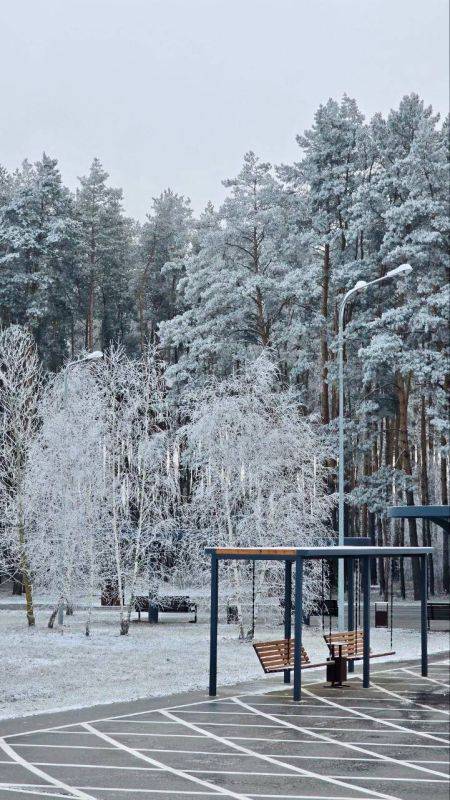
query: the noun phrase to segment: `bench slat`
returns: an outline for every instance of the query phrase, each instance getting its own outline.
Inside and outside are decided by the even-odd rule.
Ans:
[[[337,650],[339,644],[342,644],[342,656],[350,660],[362,660],[364,648],[364,630],[355,631],[343,631],[325,635],[324,638],[329,648],[331,655],[333,655],[333,650]],[[374,653],[370,649],[368,657],[373,658],[390,655],[394,655],[396,651],[391,651],[380,653]]]
[[[276,640],[269,642],[254,643],[253,647],[256,653],[265,673],[284,671],[287,669],[293,669],[294,663],[294,646],[295,640]],[[306,668],[317,665],[311,663],[306,651],[303,646],[301,649],[301,667]]]

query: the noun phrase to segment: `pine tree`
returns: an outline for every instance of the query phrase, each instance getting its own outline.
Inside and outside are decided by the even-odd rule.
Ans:
[[[111,341],[121,340],[125,341],[130,331],[132,314],[130,286],[133,225],[124,215],[122,208],[122,190],[107,186],[108,175],[98,158],[94,158],[89,175],[81,178],[76,198],[76,216],[80,226],[80,269],[81,273],[80,292],[80,301],[85,321],[85,348],[91,352],[97,344],[104,350]]]
[[[50,158],[44,153],[42,160],[33,166],[25,162],[21,172],[15,174],[9,199],[0,209],[0,267],[2,274],[0,289],[0,313],[3,324],[13,323],[28,324],[33,332],[40,352],[47,366],[53,369],[60,365],[67,352],[71,318],[74,306],[74,278],[77,231],[74,221],[71,197],[62,184],[56,160]]]
[[[279,244],[283,236],[285,221],[284,210],[280,204],[281,192],[268,164],[261,162],[251,151],[245,155],[243,168],[236,178],[224,181],[231,193],[217,214],[209,204],[197,225],[192,253],[185,259],[185,275],[178,286],[185,311],[170,321],[160,325],[162,344],[184,349],[172,373],[183,379],[190,373],[207,373],[212,370],[224,373],[244,358],[246,352],[263,348],[285,349],[283,323],[297,297],[298,280],[285,260],[279,257]]]
[[[152,210],[147,216],[147,221],[142,227],[139,246],[140,266],[136,289],[138,311],[140,344],[141,352],[145,351],[145,344],[148,339],[154,340],[158,323],[171,318],[179,311],[177,287],[184,270],[184,261],[189,249],[192,213],[189,200],[167,188],[159,197],[153,199]]]

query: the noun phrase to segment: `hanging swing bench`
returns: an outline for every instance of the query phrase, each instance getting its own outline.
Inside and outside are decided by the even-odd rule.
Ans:
[[[253,647],[257,655],[263,669],[266,674],[293,670],[294,664],[294,639],[282,639],[265,642],[253,643]],[[309,656],[304,647],[302,645],[301,650],[301,669],[305,669],[334,664],[334,659],[329,660],[319,663],[311,663]]]
[[[356,629],[332,632],[331,627],[331,616],[329,633],[323,635],[333,660],[338,657],[350,662],[363,660],[364,640],[364,630],[360,629],[361,610],[360,575],[359,560],[357,563],[356,577],[353,573],[353,568],[348,577],[351,597],[353,595],[354,585],[356,581],[356,594],[352,618],[356,623]],[[393,610],[394,594],[393,590],[394,572],[394,562],[391,558],[390,602],[386,602],[385,617],[381,625],[375,613],[375,627],[384,627],[390,629],[390,650],[374,653],[370,648],[369,659],[387,656],[395,655],[393,648]],[[322,596],[324,591],[323,566],[322,560]],[[349,607],[352,598],[349,597]],[[377,611],[377,603],[374,610]],[[322,617],[322,629],[324,626]]]
[[[361,608],[359,562],[357,561],[356,585],[357,589],[352,617],[356,622],[356,629],[352,630],[332,632],[331,622],[333,603],[337,605],[337,601],[333,600],[331,594],[331,571],[329,575],[330,595],[329,600],[325,600],[325,591],[324,561],[322,558],[322,593],[320,605],[322,612],[322,630],[324,631],[324,617],[327,610],[329,618],[329,634],[323,633],[323,637],[328,648],[330,657],[322,662],[312,663],[306,649],[301,646],[301,670],[323,666],[327,666],[327,680],[334,686],[342,686],[343,681],[347,680],[347,662],[352,662],[364,659],[364,631],[359,626],[361,615]],[[253,643],[253,647],[260,662],[265,674],[280,672],[289,673],[294,667],[294,639],[284,637],[284,639]],[[390,604],[390,650],[374,653],[370,650],[369,659],[386,656],[395,655],[392,645],[393,641],[393,562],[392,562]],[[253,561],[253,623],[252,628],[254,633],[255,566]],[[351,594],[353,597],[354,579],[353,570],[348,580],[352,587]]]

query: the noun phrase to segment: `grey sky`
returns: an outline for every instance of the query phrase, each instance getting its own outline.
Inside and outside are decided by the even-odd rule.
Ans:
[[[126,212],[143,220],[152,198],[168,186],[190,197],[196,212],[210,199],[217,203],[225,196],[220,180],[237,174],[244,151],[251,149],[274,164],[298,158],[295,135],[311,125],[315,108],[330,96],[339,97],[345,92],[355,97],[366,116],[395,107],[403,95],[415,90],[438,111],[448,112],[448,0],[14,0],[0,0],[0,89],[2,120],[0,131],[0,162],[12,169],[26,157],[36,160],[43,151],[58,158],[65,183],[74,188],[78,174],[85,174],[94,155],[99,155],[114,185],[123,186]]]

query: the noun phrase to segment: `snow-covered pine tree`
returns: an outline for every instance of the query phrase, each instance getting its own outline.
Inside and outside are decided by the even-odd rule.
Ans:
[[[185,260],[185,275],[180,282],[179,287],[183,312],[160,326],[162,345],[180,349],[178,364],[169,373],[183,381],[190,375],[206,375],[212,371],[223,374],[245,358],[248,352],[270,346],[285,351],[284,322],[296,300],[298,287],[290,266],[279,255],[279,244],[283,237],[285,221],[280,189],[267,163],[260,162],[253,152],[245,154],[243,167],[236,178],[224,181],[224,185],[232,190],[217,214],[210,204],[201,217],[196,229],[192,252]]]
[[[140,232],[139,251],[139,260],[140,264],[136,280],[136,290],[140,347],[142,353],[145,349],[147,340],[154,342],[158,323],[164,320],[172,318],[179,310],[178,283],[184,271],[184,260],[189,250],[192,221],[192,213],[189,200],[168,188],[153,200],[151,211],[147,215],[147,219]]]
[[[46,366],[54,370],[61,364],[68,350],[75,306],[75,273],[77,238],[77,227],[74,221],[71,195],[62,184],[56,160],[50,158],[44,153],[42,159],[32,166],[26,161],[21,170],[14,175],[11,188],[9,181],[6,202],[0,206],[0,266],[2,277],[0,284],[0,311],[3,324],[15,323],[30,325]]]
[[[80,269],[82,278],[80,284],[80,301],[85,322],[85,348],[91,352],[97,346],[103,350],[113,341],[121,340],[126,343],[130,332],[132,312],[132,301],[130,284],[131,268],[131,257],[134,231],[132,222],[124,216],[122,205],[122,190],[108,187],[108,176],[99,159],[94,158],[88,176],[80,177],[80,186],[76,194],[76,217],[80,226]]]

